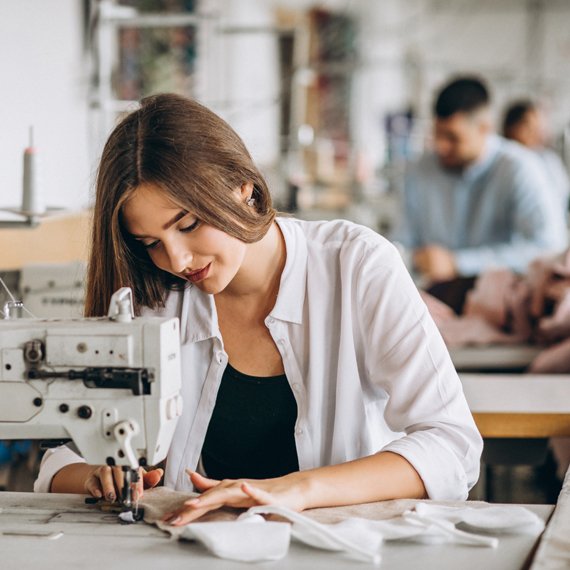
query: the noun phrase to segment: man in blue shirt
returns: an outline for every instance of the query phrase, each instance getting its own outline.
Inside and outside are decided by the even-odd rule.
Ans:
[[[404,188],[402,220],[394,240],[411,249],[415,269],[430,282],[444,282],[456,277],[475,276],[490,267],[508,267],[518,272],[524,272],[529,262],[539,255],[564,249],[568,240],[563,210],[547,190],[547,182],[534,154],[521,146],[492,134],[488,92],[481,80],[465,77],[451,82],[439,93],[435,105],[434,151],[427,153],[418,161],[408,166]]]

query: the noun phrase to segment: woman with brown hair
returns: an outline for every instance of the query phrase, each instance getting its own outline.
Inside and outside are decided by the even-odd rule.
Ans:
[[[200,490],[201,495],[167,518],[172,525],[185,524],[222,505],[244,507],[259,503],[281,504],[299,510],[314,507],[352,504],[404,497],[464,499],[477,478],[482,443],[462,393],[460,382],[441,338],[393,246],[375,232],[347,221],[307,222],[276,215],[266,183],[237,134],[225,122],[200,104],[172,94],[149,97],[117,126],[105,146],[98,175],[92,250],[87,287],[87,315],[103,315],[112,293],[121,286],[132,287],[137,312],[180,317],[184,411],[177,426],[166,463],[165,484],[178,490]],[[35,490],[88,493],[113,499],[118,495],[110,467],[87,465],[68,448],[60,448],[45,458]],[[144,475],[146,487],[156,484],[163,473],[152,471]]]

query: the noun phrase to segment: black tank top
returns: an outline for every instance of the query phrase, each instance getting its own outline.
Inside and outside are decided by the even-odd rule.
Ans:
[[[285,374],[272,377],[255,377],[241,373],[228,364],[223,374],[215,405],[202,450],[202,463],[208,477],[216,479],[252,478],[257,479],[277,477],[299,470],[294,434],[294,428],[297,416],[297,405]]]

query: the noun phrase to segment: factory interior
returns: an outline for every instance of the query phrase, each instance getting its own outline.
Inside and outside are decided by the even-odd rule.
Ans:
[[[570,0],[5,0],[0,3],[0,125],[0,568],[104,566],[236,568],[255,561],[259,568],[570,569]]]

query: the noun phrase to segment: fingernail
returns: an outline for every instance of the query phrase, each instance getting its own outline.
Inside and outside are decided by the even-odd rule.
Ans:
[[[113,492],[109,492],[108,494],[107,492],[107,499],[110,501],[114,501],[115,499],[115,494]]]
[[[164,522],[168,523],[166,524],[174,525],[181,521],[181,517],[179,516],[176,517],[170,520]]]
[[[200,502],[200,498],[193,498],[193,499],[186,500],[184,504],[190,506],[198,504]]]
[[[97,498],[101,498],[102,496],[102,494],[100,490],[96,490],[93,492],[93,496]]]

